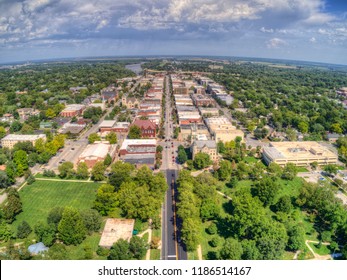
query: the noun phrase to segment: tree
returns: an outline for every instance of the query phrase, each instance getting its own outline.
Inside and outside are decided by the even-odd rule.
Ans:
[[[193,159],[193,164],[195,168],[200,170],[201,169],[205,168],[210,165],[211,165],[212,161],[211,163],[210,156],[208,154],[204,153],[197,153],[195,156],[194,161]]]
[[[74,176],[75,172],[73,168],[74,166],[72,162],[63,162],[62,164],[58,166],[59,173],[59,177],[63,178],[67,178],[68,179]]]
[[[226,260],[240,260],[243,252],[242,244],[235,239],[233,238],[229,238],[227,239],[226,239],[223,247],[220,252],[220,255],[221,259]]]
[[[11,183],[6,172],[2,171],[0,171],[0,188],[6,188],[11,185]]]
[[[180,145],[178,148],[178,155],[177,157],[178,163],[183,164],[188,160],[188,158],[185,150],[183,146]],[[181,147],[183,148],[180,148]]]
[[[26,170],[29,168],[28,161],[28,157],[26,152],[22,150],[19,150],[15,152],[14,153],[13,157],[13,161],[16,165],[17,169],[17,174],[18,176],[22,176],[24,173],[25,172],[21,172]]]
[[[325,165],[323,169],[327,174],[328,172],[329,177],[330,176],[336,175],[338,170],[338,166],[334,164],[327,164],[329,165]]]
[[[291,199],[289,195],[285,195],[281,197],[280,197],[278,201],[275,205],[275,208],[276,212],[281,212],[289,214],[291,211],[293,207],[291,201]]]
[[[133,236],[130,240],[129,247],[129,249],[134,259],[140,260],[144,257],[146,253],[148,248],[148,244],[147,243],[144,239],[137,236]]]
[[[101,141],[101,137],[96,133],[91,133],[88,137],[88,142],[91,144],[97,141]]]
[[[164,148],[160,145],[159,144],[156,148],[156,152],[158,153],[162,153],[163,149]]]
[[[212,241],[209,241],[210,246],[214,247],[218,247],[219,246],[221,242],[221,238],[219,236],[215,236],[210,240]]]
[[[218,176],[219,180],[220,180],[224,181],[229,179],[232,172],[232,166],[230,161],[224,160],[220,162],[220,167],[217,171]]]
[[[112,162],[112,156],[111,158],[110,154],[107,154],[105,158],[103,163],[104,163],[105,166],[109,166]]]
[[[86,228],[83,220],[78,210],[71,207],[66,207],[63,212],[61,220],[58,225],[59,237],[66,245],[72,245],[70,244],[76,245],[80,244],[84,239],[86,235]]]
[[[116,144],[117,142],[117,134],[114,132],[112,131],[108,133],[105,138],[108,142],[109,141],[110,144]]]
[[[50,224],[48,225],[41,222],[39,222],[34,226],[34,230],[38,240],[43,242],[45,246],[52,246],[56,239],[56,231],[57,229],[55,225],[54,224]]]
[[[299,225],[289,225],[288,229],[287,230],[288,238],[287,249],[291,251],[293,251],[302,250],[304,247],[305,249],[305,232],[304,227],[303,227]]]
[[[56,117],[56,113],[52,108],[48,108],[45,112],[45,114],[48,119],[52,119],[52,118]]]
[[[140,139],[141,137],[141,128],[135,125],[132,125],[130,128],[128,135],[128,138],[131,139]]]
[[[282,177],[283,178],[287,180],[292,180],[296,177],[297,173],[298,173],[297,168],[293,163],[287,163],[284,168],[283,170]]]
[[[253,133],[254,133],[254,136],[258,139],[262,139],[266,137],[269,131],[265,128],[256,128]]]
[[[91,179],[95,181],[101,181],[105,179],[104,172],[105,174],[106,167],[103,162],[97,162],[93,167],[91,173]]]
[[[201,241],[201,222],[198,220],[194,218],[188,218],[183,220],[181,232],[182,240],[186,246],[188,251],[194,251],[200,243]]]
[[[23,239],[29,236],[29,235],[32,231],[31,227],[30,226],[26,221],[22,221],[22,223],[18,225],[17,230],[17,237],[21,239]]]
[[[309,124],[306,122],[303,121],[298,124],[298,128],[301,133],[307,133],[309,129]]]
[[[21,203],[19,195],[16,189],[12,188],[9,188],[8,191],[8,196],[6,205],[3,208],[3,215],[6,220],[10,223],[12,223],[14,220],[16,215],[20,213],[22,210],[22,203]]]
[[[206,229],[208,234],[212,235],[216,234],[218,231],[217,225],[215,223],[211,223],[209,227]]]
[[[280,178],[282,175],[282,169],[280,165],[274,162],[271,162],[268,167],[268,171],[269,175],[274,177],[276,178]]]
[[[95,199],[93,208],[97,210],[101,215],[106,216],[110,212],[116,207],[116,195],[114,191],[114,187],[108,184],[104,184],[99,187],[96,195],[96,199]]]
[[[76,175],[77,178],[80,179],[87,179],[89,177],[89,173],[87,164],[84,162],[79,162],[77,166]]]
[[[338,123],[333,123],[331,126],[331,131],[338,134],[342,134],[343,131],[340,124]]]
[[[65,245],[57,243],[58,244],[54,244],[48,251],[48,259],[51,260],[68,260],[69,258],[68,252]]]
[[[256,182],[256,187],[255,189],[256,193],[259,198],[264,204],[266,206],[270,205],[273,203],[274,199],[276,196],[279,189],[278,185],[270,177],[266,176],[265,175],[257,184]]]
[[[256,245],[256,241],[254,240],[243,239],[241,243],[243,250],[242,259],[245,260],[259,260],[261,255]]]
[[[218,217],[220,208],[219,207],[214,201],[210,200],[204,200],[201,205],[200,210],[200,215],[203,221],[208,220],[210,220]]]
[[[4,241],[7,242],[13,236],[13,232],[8,224],[4,221],[0,221],[0,241]]]
[[[101,225],[101,216],[96,210],[92,209],[88,209],[81,211],[81,213],[80,213],[83,220],[84,224],[86,228],[89,233],[96,232],[100,229]]]
[[[6,131],[4,127],[2,126],[0,126],[0,139],[4,138],[6,135]]]
[[[53,207],[55,208],[51,209],[48,215],[47,219],[47,223],[51,225],[54,225],[57,230],[58,225],[62,218],[62,216],[64,209],[63,207]]]
[[[30,174],[27,179],[27,184],[29,185],[33,184],[36,180],[34,176],[31,174]]]
[[[109,182],[115,189],[118,192],[119,188],[123,182],[130,182],[131,180],[131,176],[135,169],[134,165],[133,165],[129,163],[125,163],[121,161],[116,161],[111,167],[111,174],[109,177]]]
[[[110,252],[108,258],[110,260],[130,260],[131,258],[131,254],[129,248],[129,244],[126,240],[122,239],[119,239],[118,241],[114,243],[110,250]]]
[[[6,167],[5,171],[10,183],[10,184],[14,184],[16,181],[16,168],[15,164],[11,161],[6,165]]]

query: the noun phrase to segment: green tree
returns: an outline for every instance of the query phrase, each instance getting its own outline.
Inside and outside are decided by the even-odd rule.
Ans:
[[[287,180],[293,180],[296,176],[298,172],[297,167],[292,163],[287,163],[284,168],[283,170],[282,177],[283,178]]]
[[[116,191],[119,190],[120,187],[123,182],[130,182],[132,179],[132,173],[133,173],[135,169],[134,165],[133,165],[129,163],[125,163],[121,161],[118,161],[111,165],[111,174],[109,177],[109,183],[114,187]]]
[[[289,214],[291,211],[293,207],[291,201],[291,199],[289,195],[285,195],[281,197],[280,197],[278,201],[275,205],[275,208],[276,212],[283,212]]]
[[[232,166],[230,161],[224,160],[220,162],[220,166],[218,170],[217,171],[218,176],[219,180],[225,181],[226,180],[230,179],[230,176],[232,172]]]
[[[140,139],[141,137],[141,128],[135,125],[132,125],[129,130],[128,137],[130,139]]]
[[[262,139],[266,137],[269,131],[265,128],[256,128],[253,132],[254,136],[258,139]]]
[[[93,167],[91,173],[91,179],[95,181],[101,181],[105,179],[105,175],[106,167],[103,162],[97,162]]]
[[[45,111],[45,114],[48,119],[52,119],[52,118],[56,117],[56,113],[53,109],[49,108]]]
[[[331,126],[331,131],[338,134],[342,134],[343,131],[340,124],[338,123],[333,123]]]
[[[206,229],[208,234],[212,235],[216,234],[218,231],[217,225],[215,223],[211,223],[209,227]]]
[[[240,242],[233,238],[229,238],[227,239],[226,239],[223,247],[220,252],[220,255],[221,259],[226,260],[240,260],[243,252],[243,250],[242,246]]]
[[[105,158],[103,163],[104,163],[105,166],[109,166],[112,162],[112,156],[111,158],[110,154],[107,154]]]
[[[112,131],[108,133],[105,138],[108,142],[109,141],[110,144],[116,144],[117,142],[117,134],[114,132]]]
[[[84,239],[86,235],[86,228],[82,219],[81,215],[78,210],[71,207],[66,207],[63,212],[61,220],[58,226],[59,238],[67,245],[72,245],[70,244],[76,245],[80,244]]]
[[[96,133],[91,133],[88,137],[88,142],[91,144],[97,141],[101,141],[101,137]]]
[[[5,171],[10,183],[10,184],[14,184],[16,181],[16,168],[15,164],[11,161],[7,163]]]
[[[273,202],[278,192],[279,188],[276,182],[271,178],[267,176],[264,176],[257,184],[256,182],[256,187],[255,189],[256,193],[259,198],[264,204],[266,206],[271,205]]]
[[[63,207],[53,207],[55,208],[51,209],[48,215],[47,219],[47,223],[51,225],[54,225],[57,230],[58,225],[61,220],[64,209]]]
[[[87,179],[89,177],[89,173],[87,164],[84,162],[79,162],[77,166],[76,175],[77,178],[80,179]]]
[[[306,122],[303,121],[298,124],[298,128],[301,133],[307,133],[309,129],[309,124]]]
[[[24,175],[24,171],[28,169],[29,168],[28,161],[28,157],[26,152],[22,150],[19,150],[15,152],[13,156],[13,161],[16,165],[17,169],[17,175],[20,176]]]
[[[96,199],[95,199],[93,208],[97,210],[101,215],[105,216],[115,208],[117,204],[116,203],[116,195],[114,191],[114,187],[108,184],[104,184],[99,187],[96,195]]]
[[[22,221],[22,223],[18,225],[17,230],[17,237],[21,239],[23,239],[29,236],[29,235],[32,231],[32,229],[29,224],[25,221]]]
[[[330,176],[336,175],[338,170],[338,166],[333,164],[327,164],[329,165],[325,165],[323,169],[327,174],[328,172],[329,177]]]
[[[56,231],[57,229],[55,225],[53,224],[49,224],[49,225],[42,223],[44,222],[39,222],[34,226],[34,230],[38,240],[43,242],[45,246],[52,246],[56,239]]]
[[[14,220],[17,214],[19,214],[22,210],[22,203],[21,203],[19,195],[16,189],[12,188],[10,188],[7,190],[8,194],[7,202],[3,208],[3,217],[10,223],[12,223]]]
[[[178,155],[177,157],[178,163],[183,164],[188,160],[188,158],[186,152],[184,148],[182,149],[179,148],[178,151]]]
[[[282,170],[281,166],[274,162],[271,162],[268,167],[268,171],[269,175],[276,178],[280,178],[282,175]]]
[[[199,169],[199,170],[205,168],[210,165],[212,164],[212,162],[209,155],[205,153],[197,153],[193,161],[194,168]]]
[[[261,256],[261,254],[258,249],[255,240],[253,240],[244,239],[241,243],[243,251],[242,258],[244,260],[259,260]]]
[[[188,251],[194,251],[200,243],[201,241],[201,222],[198,220],[194,218],[188,218],[183,220],[181,232],[182,240],[186,246]]]
[[[100,229],[102,220],[101,221],[101,216],[96,210],[92,209],[88,209],[81,211],[81,213],[80,213],[87,231],[91,234],[92,232],[96,232]]]
[[[1,171],[0,172],[0,188],[6,188],[11,185],[11,183],[6,173],[7,172]]]
[[[132,258],[131,253],[129,249],[129,244],[126,240],[122,239],[119,239],[118,241],[114,243],[110,250],[108,258],[110,260],[129,260]]]
[[[303,227],[299,225],[290,225],[287,230],[288,238],[287,249],[291,251],[303,250],[305,247],[305,232],[304,227]]]
[[[141,260],[146,254],[148,248],[148,244],[147,243],[144,239],[137,236],[133,236],[130,240],[129,245],[129,249],[134,259]]]
[[[206,200],[202,202],[200,209],[200,215],[203,221],[217,218],[220,212],[220,208],[219,207],[214,201],[210,200]]]
[[[4,127],[2,126],[0,126],[0,139],[4,138],[6,135],[6,131]]]
[[[55,244],[51,247],[49,248],[48,253],[48,259],[51,260],[68,260],[69,258],[68,252],[65,245],[57,243],[58,244]]]
[[[11,239],[12,235],[13,237],[13,232],[8,224],[4,221],[0,221],[0,241],[2,242],[6,242]]]
[[[67,178],[68,179],[74,176],[75,172],[73,168],[74,168],[74,166],[72,162],[64,162],[58,166],[59,176],[59,177],[63,178]]]

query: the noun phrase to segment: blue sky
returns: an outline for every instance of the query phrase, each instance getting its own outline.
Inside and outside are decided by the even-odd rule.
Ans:
[[[276,58],[347,64],[347,0],[189,0],[91,0],[0,0],[0,63],[25,60],[68,57],[146,55],[219,55]]]

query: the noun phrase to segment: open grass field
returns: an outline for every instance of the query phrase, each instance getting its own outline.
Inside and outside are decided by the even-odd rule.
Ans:
[[[25,187],[19,192],[23,206],[23,212],[18,215],[12,226],[15,231],[19,223],[20,223],[24,220],[28,222],[32,228],[38,221],[45,221],[50,210],[55,207],[60,207],[71,206],[80,209],[91,209],[96,193],[96,191],[101,184],[93,183],[50,181],[37,181],[31,185]]]

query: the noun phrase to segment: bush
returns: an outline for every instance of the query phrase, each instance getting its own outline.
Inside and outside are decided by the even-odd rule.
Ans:
[[[213,235],[217,233],[217,227],[215,223],[213,223],[206,229],[207,233],[210,233],[208,234]]]
[[[55,177],[56,175],[54,171],[52,170],[44,170],[43,172],[43,176],[46,177]]]
[[[218,247],[221,243],[221,240],[219,236],[216,236],[212,238],[209,242],[210,246],[214,247]]]
[[[109,252],[109,249],[99,246],[98,245],[98,249],[96,251],[97,255],[100,256],[108,256]]]
[[[18,225],[17,230],[17,237],[21,239],[23,239],[29,236],[29,235],[32,231],[32,229],[29,224],[25,221],[22,222],[22,223]]]

